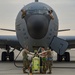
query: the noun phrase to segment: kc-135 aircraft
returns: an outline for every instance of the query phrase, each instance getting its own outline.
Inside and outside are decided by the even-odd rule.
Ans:
[[[68,36],[63,36],[59,37],[57,36],[58,32],[65,31],[69,30],[68,29],[60,30],[58,30],[59,22],[58,23],[58,18],[55,12],[49,5],[39,2],[37,1],[39,0],[35,0],[35,2],[33,2],[23,7],[19,12],[16,19],[15,26],[15,30],[6,29],[2,29],[2,27],[0,30],[4,30],[9,31],[16,32],[16,36],[0,36],[0,48],[5,48],[6,50],[6,52],[2,52],[1,60],[4,61],[8,60],[7,59],[8,57],[10,61],[13,61],[14,59],[14,50],[16,49],[20,51],[24,48],[26,48],[28,45],[28,48],[30,52],[34,52],[34,49],[38,49],[39,47],[43,47],[47,48],[48,47],[52,50],[54,50],[57,54],[57,59],[58,61],[62,61],[63,57],[65,60],[66,61],[70,61],[70,53],[68,52],[64,52],[68,49],[71,48],[75,48],[75,37],[73,36],[74,37]],[[15,49],[10,52],[11,48],[9,47],[13,47]]]

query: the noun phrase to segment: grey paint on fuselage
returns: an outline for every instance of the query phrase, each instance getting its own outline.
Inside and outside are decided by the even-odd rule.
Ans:
[[[47,10],[45,11],[53,10],[53,14],[52,12],[54,19],[55,20],[50,20],[47,32],[45,36],[43,38],[39,39],[35,39],[31,37],[28,31],[27,25],[25,19],[22,19],[21,15],[22,17],[22,12],[20,11],[17,17],[16,22],[16,33],[19,41],[23,48],[24,46],[24,49],[27,45],[29,48],[29,50],[33,51],[33,46],[40,46],[38,47],[42,46],[46,47],[44,48],[48,47],[52,40],[54,36],[57,36],[58,30],[58,19],[56,14],[54,10],[49,6],[43,3],[39,2],[34,2],[32,3],[31,3],[23,7],[22,9],[26,11],[33,10],[33,11],[38,10],[36,11],[41,10]],[[43,13],[42,16],[45,16]],[[32,17],[34,15],[33,13]],[[41,16],[38,17],[41,18]],[[35,19],[33,18],[32,18],[33,20]],[[37,13],[36,15],[38,15]]]

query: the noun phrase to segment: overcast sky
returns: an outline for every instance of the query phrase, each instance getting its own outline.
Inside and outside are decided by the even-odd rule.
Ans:
[[[64,29],[71,28],[69,29],[74,30],[75,28],[75,0],[39,0],[39,1],[47,4],[51,6],[55,11],[58,17],[59,21],[59,29]],[[21,8],[25,5],[31,2],[34,2],[34,0],[0,0],[0,28],[1,28],[15,29],[15,20],[18,13]],[[1,34],[3,32],[1,31],[0,31]]]

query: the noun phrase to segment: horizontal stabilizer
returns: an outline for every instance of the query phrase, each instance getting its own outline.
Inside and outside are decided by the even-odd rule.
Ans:
[[[6,29],[0,28],[0,30],[8,31],[15,32],[16,32],[16,30]]]
[[[70,29],[64,29],[62,30],[58,30],[58,32],[66,31],[70,31]]]
[[[54,37],[50,45],[51,49],[58,53],[58,54],[63,55],[66,50],[68,46],[68,42],[67,42],[64,40],[57,37]]]

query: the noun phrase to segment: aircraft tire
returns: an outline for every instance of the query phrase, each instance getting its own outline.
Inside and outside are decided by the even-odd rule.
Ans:
[[[60,62],[62,61],[62,55],[57,54],[57,61]]]
[[[1,60],[4,61],[8,60],[7,59],[7,52],[2,52]]]
[[[10,52],[9,57],[9,61],[14,61],[14,52]]]
[[[69,52],[65,52],[65,61],[68,62],[70,61],[70,53]]]

